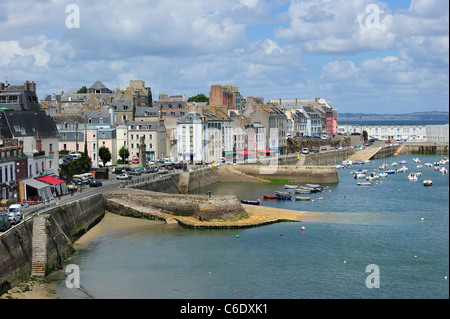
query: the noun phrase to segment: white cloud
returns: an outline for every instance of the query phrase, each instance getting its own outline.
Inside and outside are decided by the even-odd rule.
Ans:
[[[290,41],[299,43],[310,53],[331,53],[335,54],[346,53],[352,53],[369,50],[387,50],[394,46],[395,35],[390,32],[390,28],[392,21],[392,16],[387,10],[383,10],[384,4],[368,0],[339,0],[335,1],[319,0],[311,0],[307,1],[294,1],[289,8],[290,26],[286,28],[279,28],[276,33],[278,37]],[[367,9],[374,5],[379,10],[374,13]],[[376,20],[372,19],[376,13]],[[378,22],[374,28],[374,22]]]

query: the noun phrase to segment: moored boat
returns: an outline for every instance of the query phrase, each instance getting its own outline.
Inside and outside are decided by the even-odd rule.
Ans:
[[[310,197],[308,196],[309,197],[303,196],[296,196],[293,198],[297,201],[310,201]]]
[[[431,186],[432,186],[432,181],[429,179],[427,179],[423,181],[423,186],[428,186],[426,187]]]
[[[308,188],[304,187],[300,187],[295,189],[294,188],[295,193],[300,194],[307,194],[311,193],[311,190]]]
[[[277,199],[277,196],[275,195],[263,195],[263,198],[266,199]]]
[[[278,192],[276,193],[277,199],[286,200],[291,200],[292,198],[292,194],[289,192]]]
[[[415,173],[413,172],[408,175],[408,179],[411,181],[417,181],[418,179]]]
[[[414,157],[412,161],[415,163],[420,163],[420,159],[416,157],[415,158]]]
[[[254,205],[260,205],[261,203],[262,202],[258,199],[259,200],[241,200],[242,205],[243,204]]]
[[[318,192],[322,192],[323,190],[323,186],[322,186],[318,184],[306,184],[305,187],[309,188],[311,192],[311,193]]]
[[[287,189],[294,189],[299,187],[299,185],[284,185],[284,188]]]
[[[374,185],[370,182],[358,182],[357,185],[360,186],[371,186]]]
[[[385,172],[388,174],[395,174],[396,172],[396,170],[392,169]]]

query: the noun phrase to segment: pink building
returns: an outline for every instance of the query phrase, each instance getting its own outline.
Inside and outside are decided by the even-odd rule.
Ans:
[[[334,109],[327,110],[326,113],[326,133],[328,136],[332,136],[335,134],[337,134],[338,122],[338,115],[337,110],[333,108]]]

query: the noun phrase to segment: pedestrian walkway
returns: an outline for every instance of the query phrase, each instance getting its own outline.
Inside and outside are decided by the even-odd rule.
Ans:
[[[354,161],[360,161],[369,160],[381,149],[377,147],[367,147],[367,148],[357,151],[348,158],[349,160]]]

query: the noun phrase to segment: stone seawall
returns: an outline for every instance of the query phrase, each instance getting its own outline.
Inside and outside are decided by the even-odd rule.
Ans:
[[[336,168],[331,166],[304,166],[282,165],[275,166],[255,165],[236,165],[232,168],[248,175],[264,178],[287,179],[300,183],[338,183],[339,181],[338,173]]]
[[[150,207],[178,216],[193,216],[202,219],[225,218],[234,218],[236,215],[244,213],[245,211],[240,202],[234,195],[226,195],[209,197],[204,195],[194,195],[176,194],[162,193],[150,191],[146,191],[135,189],[124,190],[124,191],[113,192],[105,194],[105,205],[108,210],[117,210],[117,206],[111,204],[109,198],[120,199],[134,203],[135,206]]]
[[[61,261],[65,260],[73,251],[72,245],[78,238],[101,220],[104,216],[103,199],[103,195],[99,194],[64,205],[51,208],[41,212],[39,216],[45,218],[45,232],[47,233],[45,247],[43,247],[46,252],[45,261],[46,259],[45,268],[47,274],[60,265]],[[0,294],[2,294],[11,288],[30,277],[32,268],[33,250],[32,252],[33,236],[33,228],[34,218],[32,217],[14,227],[0,236]]]
[[[21,282],[27,279],[31,272],[32,244],[33,219],[28,219],[3,234],[0,241],[0,295]]]
[[[404,144],[404,146],[401,152],[400,151],[400,155],[405,155],[436,154],[443,154],[441,155],[449,154],[449,144],[432,145],[422,144]]]
[[[124,183],[128,188],[175,194],[186,193],[190,190],[192,190],[209,185],[218,181],[218,167],[205,167],[186,172],[182,172],[168,175],[158,179],[143,180],[141,183],[139,178]]]

